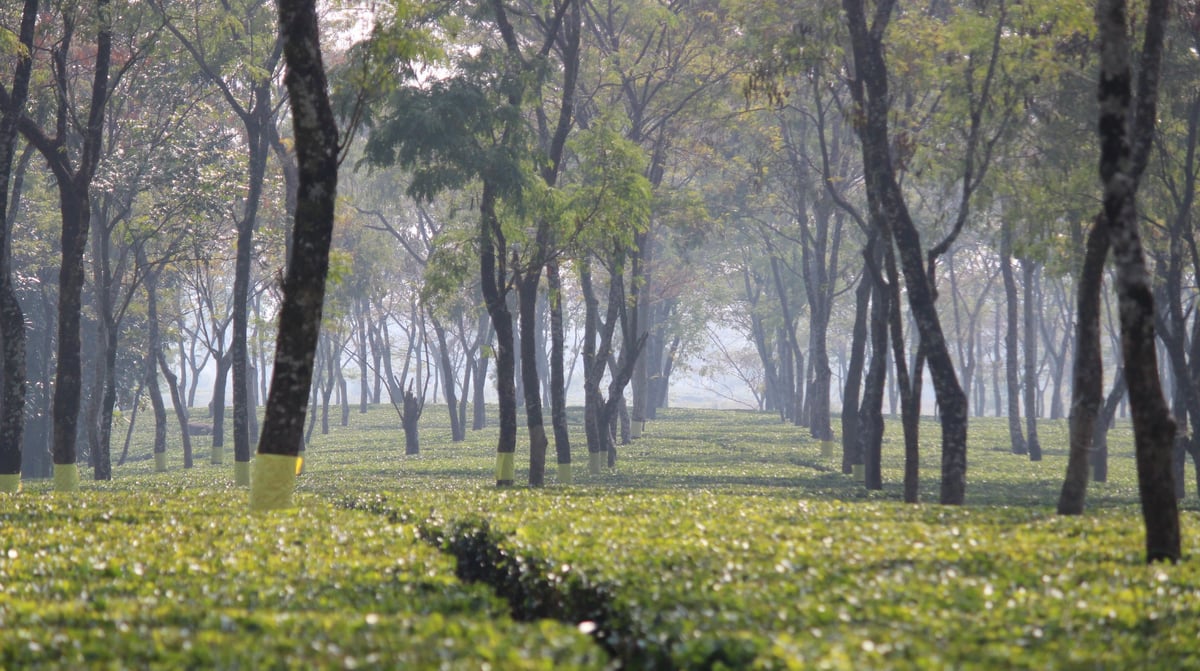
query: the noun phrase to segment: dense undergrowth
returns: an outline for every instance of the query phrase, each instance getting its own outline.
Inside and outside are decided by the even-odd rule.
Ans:
[[[1076,519],[1052,515],[1065,459],[1065,425],[1043,425],[1044,462],[1008,454],[1002,419],[973,422],[967,507],[900,504],[901,466],[897,442],[888,445],[883,492],[866,492],[800,430],[763,414],[670,410],[638,441],[622,450],[617,471],[590,477],[580,462],[574,485],[497,491],[491,484],[494,433],[484,430],[455,445],[436,415],[428,416],[421,456],[405,457],[393,414],[375,409],[312,441],[294,512],[255,518],[243,512],[246,494],[226,484],[228,465],[152,475],[152,462],[139,461],[118,470],[113,484],[94,485],[74,500],[49,494],[36,482],[24,494],[0,500],[0,666],[310,668],[767,668],[1200,668],[1200,548],[1195,493],[1184,503],[1185,562],[1145,567],[1128,426],[1113,432],[1111,482],[1091,485],[1089,514]],[[936,499],[937,429],[932,421],[923,427],[923,497]]]

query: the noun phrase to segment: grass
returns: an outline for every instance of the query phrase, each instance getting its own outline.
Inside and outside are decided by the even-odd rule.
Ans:
[[[230,486],[231,466],[197,466],[157,475],[150,461],[134,461],[73,499],[47,494],[43,482],[0,502],[0,628],[0,666],[257,668],[263,666],[329,668],[588,668],[623,663],[628,668],[1151,668],[1200,667],[1200,572],[1197,568],[1199,515],[1195,495],[1184,503],[1185,562],[1145,567],[1129,427],[1119,425],[1110,438],[1110,482],[1090,486],[1088,515],[1063,519],[1052,514],[1065,465],[1066,423],[1045,421],[1040,428],[1046,459],[1038,464],[1008,453],[1004,419],[974,420],[971,429],[968,507],[900,504],[902,464],[898,425],[889,424],[882,492],[868,492],[821,454],[816,442],[770,415],[727,411],[669,410],[649,426],[644,438],[621,450],[617,472],[588,477],[585,457],[576,459],[576,484],[498,491],[492,485],[494,428],[453,445],[440,408],[426,411],[422,455],[407,457],[392,409],[376,408],[313,440],[298,487],[299,511],[263,517],[245,514],[245,493]],[[937,500],[938,435],[935,421],[922,426],[922,500]],[[579,430],[574,453],[585,454]]]

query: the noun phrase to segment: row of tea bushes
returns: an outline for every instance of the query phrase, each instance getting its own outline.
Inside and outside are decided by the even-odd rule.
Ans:
[[[638,637],[638,659],[660,659],[677,668],[833,668],[1200,668],[1200,571],[1192,561],[1175,566],[1143,566],[1139,513],[1132,507],[1106,509],[1082,518],[1060,518],[1038,508],[907,506],[895,503],[822,501],[689,490],[629,492],[576,488],[565,490],[421,494],[416,491],[351,499],[351,505],[389,514],[390,519],[423,521],[427,534],[452,551],[457,537],[480,532],[492,540],[495,560],[543,587],[564,590],[563,601],[582,585],[609,598],[602,610],[620,635]],[[591,616],[583,610],[559,616],[573,624]],[[1188,556],[1200,554],[1195,533],[1188,533]],[[1185,513],[1187,529],[1200,529],[1200,515]]]
[[[418,539],[414,526],[389,523],[376,515],[334,508],[313,497],[302,497],[299,510],[264,516],[247,514],[244,490],[177,487],[162,478],[119,484],[120,491],[87,491],[70,498],[30,491],[0,498],[0,668],[77,669],[89,668],[230,669],[603,669],[609,656],[575,628],[552,621],[513,622],[505,605],[483,586],[465,584],[455,578],[453,560]]]

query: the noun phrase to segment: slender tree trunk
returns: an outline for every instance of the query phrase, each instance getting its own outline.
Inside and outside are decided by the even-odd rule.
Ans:
[[[517,279],[522,353],[521,360],[525,409],[530,445],[530,463],[529,486],[540,487],[544,485],[545,465],[548,443],[543,416],[540,378],[538,368],[539,354],[537,350],[538,337],[537,302],[541,271],[539,267],[530,269]]]
[[[868,29],[863,0],[843,0],[849,26],[856,73],[851,92],[865,116],[857,128],[862,146],[866,185],[872,221],[883,230],[882,242],[889,244],[893,237],[898,250],[910,304],[920,337],[921,349],[927,359],[942,419],[942,471],[940,501],[944,504],[960,505],[965,502],[967,459],[967,403],[947,348],[924,263],[919,234],[910,216],[891,163],[888,121],[890,100],[882,39],[894,2],[887,0],[877,5],[872,28]]]
[[[1005,367],[1007,387],[1008,422],[1012,453],[1020,455],[1028,454],[1028,446],[1023,435],[1021,425],[1019,363],[1018,339],[1019,335],[1018,300],[1016,284],[1012,267],[1012,237],[1011,224],[1007,222],[1002,224],[1000,258],[1001,270],[1005,291],[1006,302]]]
[[[243,215],[237,226],[232,315],[232,335],[230,348],[233,394],[233,429],[235,470],[238,463],[249,464],[251,455],[249,384],[248,331],[248,305],[252,268],[253,242],[269,150],[269,139],[266,126],[270,123],[270,95],[267,83],[255,84],[254,107],[244,119],[249,152],[248,191]]]
[[[882,441],[884,430],[882,408],[888,360],[887,352],[890,302],[887,290],[883,285],[880,277],[876,277],[873,284],[871,315],[871,357],[859,412],[860,428],[860,453],[863,465],[864,485],[880,477]]]
[[[1035,287],[1035,265],[1031,260],[1022,260],[1024,300],[1024,347],[1025,353],[1024,398],[1026,410],[1026,447],[1031,461],[1041,461],[1042,453],[1037,433],[1037,410],[1036,406],[1038,371],[1036,318],[1034,306],[1037,301]]]
[[[506,299],[500,288],[507,278],[506,265],[507,247],[497,218],[495,185],[485,180],[480,205],[480,264],[482,293],[495,333],[496,372],[499,413],[499,428],[496,481],[498,487],[512,486],[514,479],[513,463],[516,444],[517,401],[515,379],[514,338],[512,318]]]
[[[465,438],[465,430],[459,420],[458,409],[458,402],[456,398],[454,372],[451,360],[444,326],[435,318],[431,316],[430,319],[437,342],[439,357],[439,366],[443,382],[443,394],[448,408],[451,427],[452,442],[462,442]]]
[[[841,415],[843,456],[842,460],[842,473],[851,474],[855,463],[863,463],[860,448],[861,444],[859,436],[861,424],[859,417],[859,397],[864,365],[867,334],[868,311],[872,285],[870,273],[865,270],[856,290],[855,319],[852,327],[850,360],[846,375]],[[872,236],[872,242],[868,243],[863,255],[870,255],[875,242]]]
[[[550,382],[552,425],[555,439],[556,459],[558,468],[559,484],[570,484],[573,478],[571,470],[571,453],[568,426],[564,364],[565,337],[563,319],[563,291],[559,273],[560,269],[557,260],[552,260],[546,267],[550,306],[551,351],[550,356]]]

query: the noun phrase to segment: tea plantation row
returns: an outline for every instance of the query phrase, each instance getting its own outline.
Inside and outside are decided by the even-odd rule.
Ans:
[[[1092,486],[1088,516],[1066,520],[1051,514],[1065,460],[1063,426],[1049,423],[1042,430],[1047,459],[1036,465],[1003,449],[1003,424],[993,419],[973,423],[967,508],[899,504],[900,448],[888,445],[884,492],[866,492],[799,429],[750,413],[671,411],[621,453],[617,472],[592,477],[579,467],[574,485],[500,491],[490,486],[494,432],[472,433],[466,443],[451,444],[436,415],[428,418],[421,456],[403,457],[403,440],[387,410],[377,409],[313,440],[299,486],[298,511],[261,517],[245,514],[245,493],[227,484],[229,465],[153,474],[147,460],[117,470],[116,480],[69,500],[43,493],[39,485],[0,502],[0,667],[121,668],[772,668],[1200,668],[1200,579],[1196,504],[1184,503],[1185,563],[1145,567],[1126,428],[1114,433],[1112,481]],[[923,428],[926,464],[937,464],[935,424]],[[924,495],[935,498],[937,472],[925,469]]]

